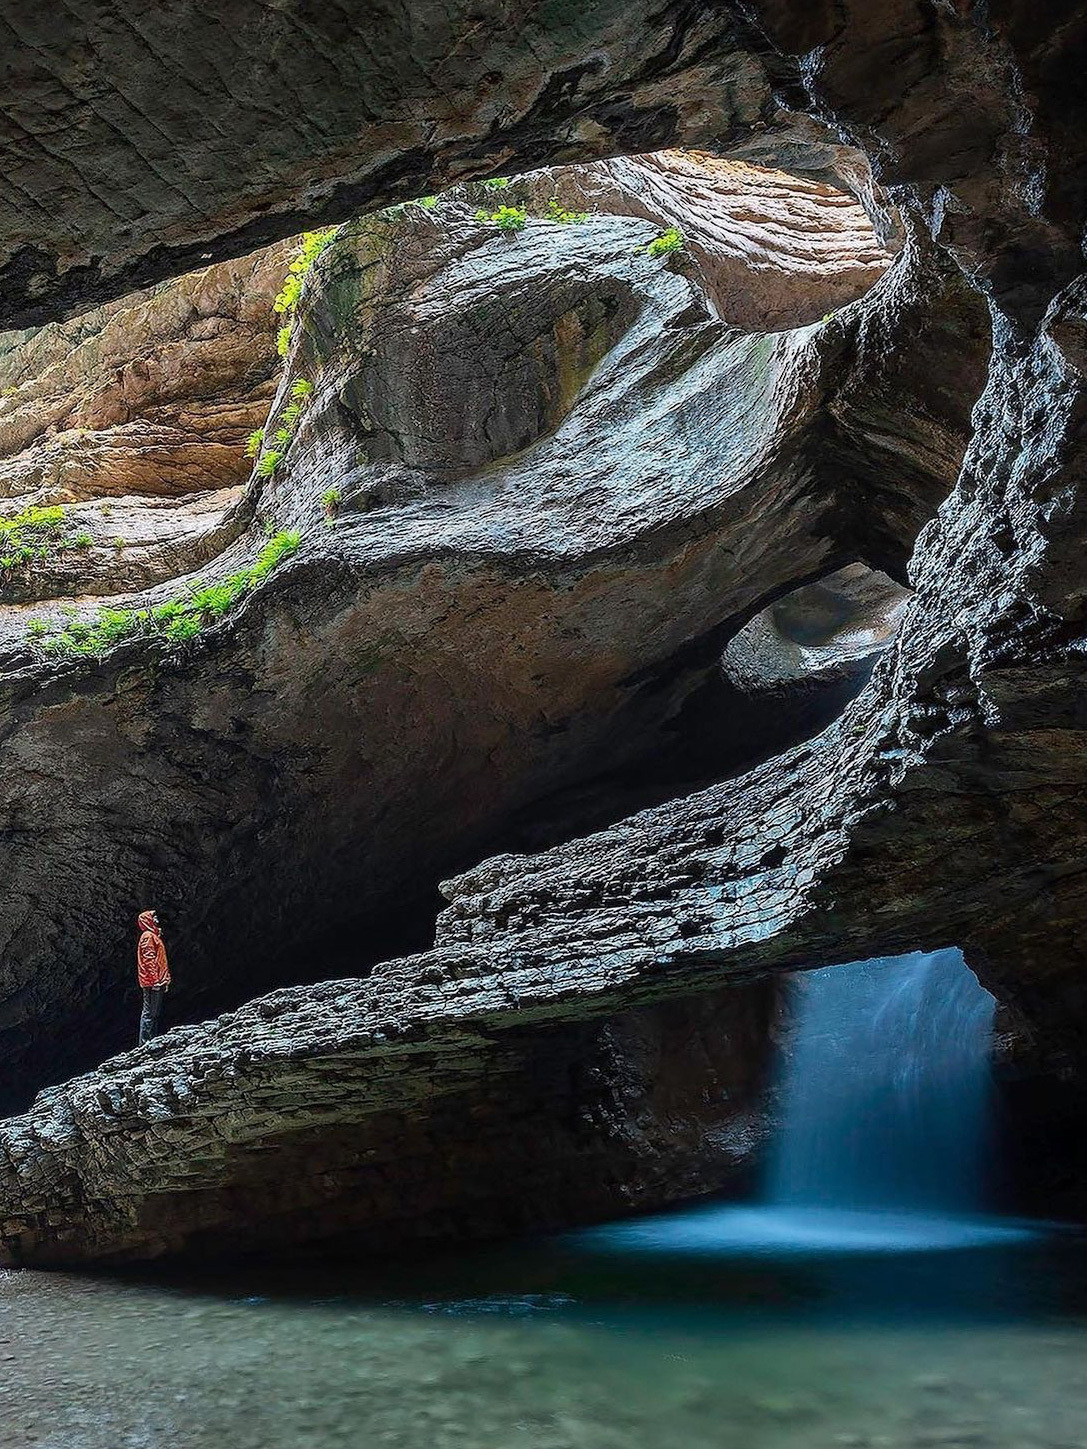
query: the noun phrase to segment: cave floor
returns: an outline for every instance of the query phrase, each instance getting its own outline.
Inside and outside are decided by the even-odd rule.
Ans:
[[[924,1446],[995,1446],[1008,1449],[1081,1449],[1087,1439],[1087,1243],[1064,1233],[966,1252],[710,1258],[618,1246],[614,1235],[592,1232],[433,1259],[349,1269],[340,1264],[236,1268],[213,1277],[101,1277],[13,1272],[0,1274],[0,1411],[6,1449],[221,1449],[319,1449],[360,1444],[436,1449],[666,1449],[801,1449],[920,1449]]]

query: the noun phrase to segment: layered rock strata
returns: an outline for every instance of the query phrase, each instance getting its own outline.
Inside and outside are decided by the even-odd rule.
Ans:
[[[292,249],[281,246],[237,262],[220,264],[68,322],[9,337],[0,359],[0,525],[47,510],[64,513],[52,529],[38,528],[31,557],[21,557],[17,539],[0,543],[0,605],[75,596],[108,596],[176,578],[215,558],[238,536],[248,522],[238,507],[251,466],[243,451],[246,436],[262,424],[279,380],[271,309]]]
[[[855,556],[865,518],[874,563],[898,569],[916,530],[948,486],[966,437],[966,402],[955,416],[931,362],[934,345],[955,377],[977,372],[989,325],[968,292],[916,242],[868,296],[825,323],[788,334],[739,334],[715,318],[696,265],[645,253],[653,225],[604,215],[575,226],[535,219],[513,243],[453,198],[430,211],[416,207],[351,228],[322,258],[272,414],[273,428],[299,378],[314,384],[285,457],[268,481],[255,476],[247,505],[255,523],[215,565],[220,573],[248,564],[268,527],[298,530],[300,550],[225,620],[185,647],[134,639],[99,662],[41,654],[20,608],[3,615],[8,665],[2,783],[7,833],[4,994],[9,1101],[25,1080],[56,1078],[125,1044],[130,917],[150,899],[168,922],[187,980],[183,1011],[192,1020],[280,983],[359,967],[358,921],[475,854],[531,801],[653,750],[736,627],[776,595]],[[880,486],[854,508],[852,469],[894,462],[904,483],[886,515]],[[154,607],[185,591],[186,578],[106,601],[114,608]],[[870,436],[868,418],[893,416],[904,389],[914,389],[901,421]],[[34,615],[63,630],[60,601]],[[75,601],[79,619],[93,620],[100,600]],[[330,527],[324,497],[332,487],[337,499]]]
[[[208,1257],[321,1240],[360,1254],[416,1243],[492,1237],[660,1204],[716,1185],[736,1187],[766,1126],[761,1104],[774,995],[770,982],[726,990],[693,1003],[619,1012],[606,1024],[565,1012],[515,1025],[501,989],[479,1010],[450,1014],[429,990],[383,999],[380,1023],[367,1008],[376,998],[367,983],[347,982],[275,993],[216,1023],[177,1029],[139,1053],[117,1058],[100,1072],[44,1094],[31,1115],[6,1123],[0,1149],[0,1263],[106,1263],[177,1254]]]
[[[504,1032],[594,1013],[605,1019],[638,1004],[715,989],[721,980],[921,945],[959,944],[1052,1073],[1081,1071],[1086,1016],[1077,945],[1084,875],[1082,714],[1084,385],[1084,134],[1075,80],[1084,70],[1085,21],[1064,7],[861,5],[810,8],[768,0],[745,8],[744,46],[792,104],[821,114],[864,147],[877,174],[992,300],[995,348],[959,482],[921,533],[908,574],[914,592],[897,639],[844,719],[814,741],[733,780],[533,858],[500,857],[453,881],[436,951],[384,967],[361,986],[328,987],[327,1017],[356,1026],[372,1064],[392,1040],[433,1042],[447,1023],[467,1023],[501,1057]],[[5,1227],[12,1250],[36,1260],[156,1251],[145,1224],[164,1195],[143,1191],[140,1172],[155,1159],[154,1121],[192,1122],[195,1108],[139,1092],[140,1061],[110,1069],[147,1128],[121,1138],[132,1150],[106,1168],[96,1151],[116,1110],[94,1076],[47,1097],[31,1115],[6,1126]],[[898,342],[880,352],[877,325],[854,355],[862,364],[820,409],[816,455],[839,487],[827,529],[843,551],[819,572],[859,559],[902,578],[909,518],[920,524],[939,502],[934,459],[956,457],[954,428],[930,428],[935,410],[894,405],[888,373],[934,385],[943,341],[962,335],[956,313],[918,290],[918,309],[932,331],[920,356]],[[205,1193],[223,1213],[249,1171],[218,1153],[167,1199],[174,1247],[197,1242]],[[299,1218],[271,1230],[280,1239],[357,1222],[333,1175],[310,1174]],[[217,1114],[252,1150],[283,1143],[258,1091],[246,1095],[248,1065],[238,1044],[240,1083]],[[396,415],[367,380],[345,406],[356,418],[376,419],[390,467],[398,465]],[[198,1074],[182,1039],[164,1039],[161,1082],[174,1052],[182,1088]],[[283,625],[274,600],[305,564],[304,554],[265,594],[264,631]],[[951,411],[971,395],[962,367],[937,391]],[[795,577],[739,609],[734,625],[806,579]],[[695,143],[702,135],[688,113],[676,128]],[[504,1107],[510,1126],[525,1095],[511,1091]],[[310,1055],[305,1023],[297,1021],[300,1056]],[[920,412],[929,437],[919,444],[913,420]],[[420,1082],[434,1078],[424,1050]],[[846,372],[853,335],[836,365]],[[366,500],[394,501],[371,486]]]

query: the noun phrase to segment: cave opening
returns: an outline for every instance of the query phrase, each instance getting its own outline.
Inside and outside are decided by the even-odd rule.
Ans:
[[[645,688],[662,687],[685,667],[695,676],[676,711],[648,746],[630,761],[526,808],[504,830],[494,850],[543,851],[578,834],[606,827],[626,815],[739,775],[821,733],[845,712],[867,683],[880,657],[892,646],[912,591],[877,570],[855,561],[758,604],[745,619],[730,620],[703,640],[694,641],[680,660],[639,684]]]

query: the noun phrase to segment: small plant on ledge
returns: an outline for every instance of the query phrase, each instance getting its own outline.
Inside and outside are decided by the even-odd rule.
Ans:
[[[570,211],[563,207],[555,196],[548,201],[547,216],[549,220],[565,225],[575,225],[583,223],[588,219],[588,213],[584,211]]]
[[[515,236],[524,230],[527,223],[527,213],[524,207],[501,206],[492,213],[480,208],[476,213],[476,220],[493,224],[506,236]]]
[[[336,487],[330,487],[322,493],[321,500],[327,523],[332,523],[342,501],[342,495],[340,489]]]
[[[670,226],[647,245],[644,249],[651,257],[659,257],[682,249],[685,245],[685,238],[681,229],[675,226]]]

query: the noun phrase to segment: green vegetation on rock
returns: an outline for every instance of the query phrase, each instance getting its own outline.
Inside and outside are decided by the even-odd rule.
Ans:
[[[301,296],[305,279],[320,255],[330,246],[338,231],[337,226],[321,230],[304,233],[296,255],[289,265],[287,275],[282,286],[273,303],[273,312],[288,319],[278,330],[276,344],[278,355],[285,358],[289,350],[292,334],[294,314]]]
[[[93,543],[92,535],[85,528],[72,532],[66,509],[60,506],[33,506],[10,518],[0,518],[0,573],[5,575],[19,568],[29,568],[34,562],[43,560],[56,553],[90,547]]]
[[[195,637],[203,628],[220,620],[246,592],[262,581],[280,562],[298,549],[300,533],[285,530],[269,538],[252,565],[215,583],[194,585],[186,596],[144,609],[100,608],[95,618],[81,621],[70,614],[63,629],[43,619],[31,619],[26,631],[35,648],[47,656],[100,657],[114,644],[134,637],[160,637],[175,643]]]
[[[273,303],[273,309],[278,314],[286,316],[294,312],[301,295],[305,278],[318,258],[332,242],[339,228],[333,227],[322,230],[303,233],[299,248],[288,268],[288,272],[283,284]]]
[[[267,439],[267,428],[256,430],[249,435],[246,450],[247,456],[256,458],[256,474],[263,478],[270,477],[282,459],[293,438],[305,407],[313,393],[313,385],[308,379],[300,378],[293,383],[289,394],[292,400],[283,409],[279,417],[278,425],[272,434],[272,440],[277,446],[265,450],[264,445]]]
[[[645,250],[652,257],[659,257],[682,249],[685,244],[685,238],[681,229],[675,226],[670,226],[646,246]]]
[[[484,222],[488,222],[496,226],[502,232],[507,235],[515,235],[523,231],[527,223],[527,213],[524,207],[502,206],[490,213],[483,209],[476,211],[476,220]]]
[[[555,196],[548,201],[547,214],[548,219],[565,225],[574,224],[580,224],[586,221],[589,213],[582,211],[571,211],[564,208]]]

